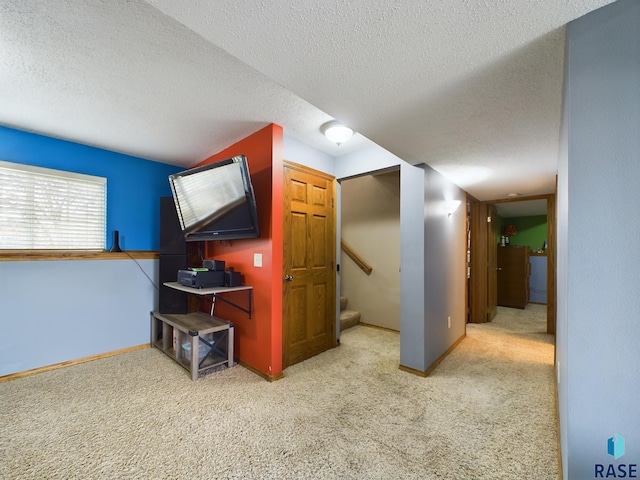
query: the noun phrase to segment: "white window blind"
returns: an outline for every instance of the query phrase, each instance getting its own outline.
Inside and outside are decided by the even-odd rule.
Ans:
[[[106,178],[0,161],[0,249],[57,249],[80,250],[105,250],[106,232]]]

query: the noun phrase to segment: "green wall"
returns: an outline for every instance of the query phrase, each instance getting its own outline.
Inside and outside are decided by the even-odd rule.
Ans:
[[[538,215],[536,216],[514,217],[508,218],[498,217],[499,221],[499,239],[502,234],[503,230],[506,225],[515,225],[518,233],[515,235],[510,236],[510,244],[514,246],[528,246],[534,251],[542,248],[544,241],[547,240],[547,215]]]

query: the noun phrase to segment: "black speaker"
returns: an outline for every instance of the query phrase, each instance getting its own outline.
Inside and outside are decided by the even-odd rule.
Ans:
[[[174,201],[172,197],[160,197],[160,254],[180,255],[187,253],[187,246],[184,235],[181,229]]]
[[[112,246],[110,250],[112,252],[120,252],[122,251],[119,245],[119,232],[120,231],[116,230],[113,233],[113,237]]]
[[[225,271],[225,261],[215,260],[203,260],[203,267],[215,271]]]
[[[176,282],[178,270],[183,270],[187,268],[187,245],[180,227],[175,205],[172,197],[160,197],[160,247],[159,270],[160,283],[159,302],[159,313],[188,314],[188,294],[165,286],[164,282]]]
[[[225,283],[224,285],[228,287],[232,287],[241,286],[242,284],[242,276],[240,272],[230,271],[232,270],[229,270],[225,271]]]
[[[188,313],[188,294],[184,292],[165,286],[165,282],[177,282],[178,270],[185,270],[187,267],[187,255],[161,255],[159,259],[159,278],[160,282],[159,303],[159,312],[162,313],[184,314]]]

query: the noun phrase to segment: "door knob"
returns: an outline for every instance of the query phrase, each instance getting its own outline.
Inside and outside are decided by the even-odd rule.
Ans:
[[[284,280],[289,281],[293,281],[293,276],[289,275],[285,275],[284,278]]]
[[[497,267],[496,270],[501,271],[502,269],[503,268]]]

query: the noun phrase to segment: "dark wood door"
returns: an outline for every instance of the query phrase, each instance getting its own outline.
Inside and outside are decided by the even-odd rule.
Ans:
[[[498,305],[507,307],[524,309],[528,303],[529,299],[529,283],[528,281],[530,272],[529,259],[529,247],[524,247],[507,246],[503,247],[498,247],[498,273],[497,278],[498,282]]]
[[[287,162],[284,171],[284,195],[283,316],[283,369],[294,364],[316,355],[336,345],[335,327],[336,323],[335,294],[335,211],[334,206],[335,178],[326,174]]]
[[[487,321],[492,321],[497,314],[497,307],[498,303],[497,294],[497,255],[498,233],[498,219],[495,205],[488,205],[487,246]]]

